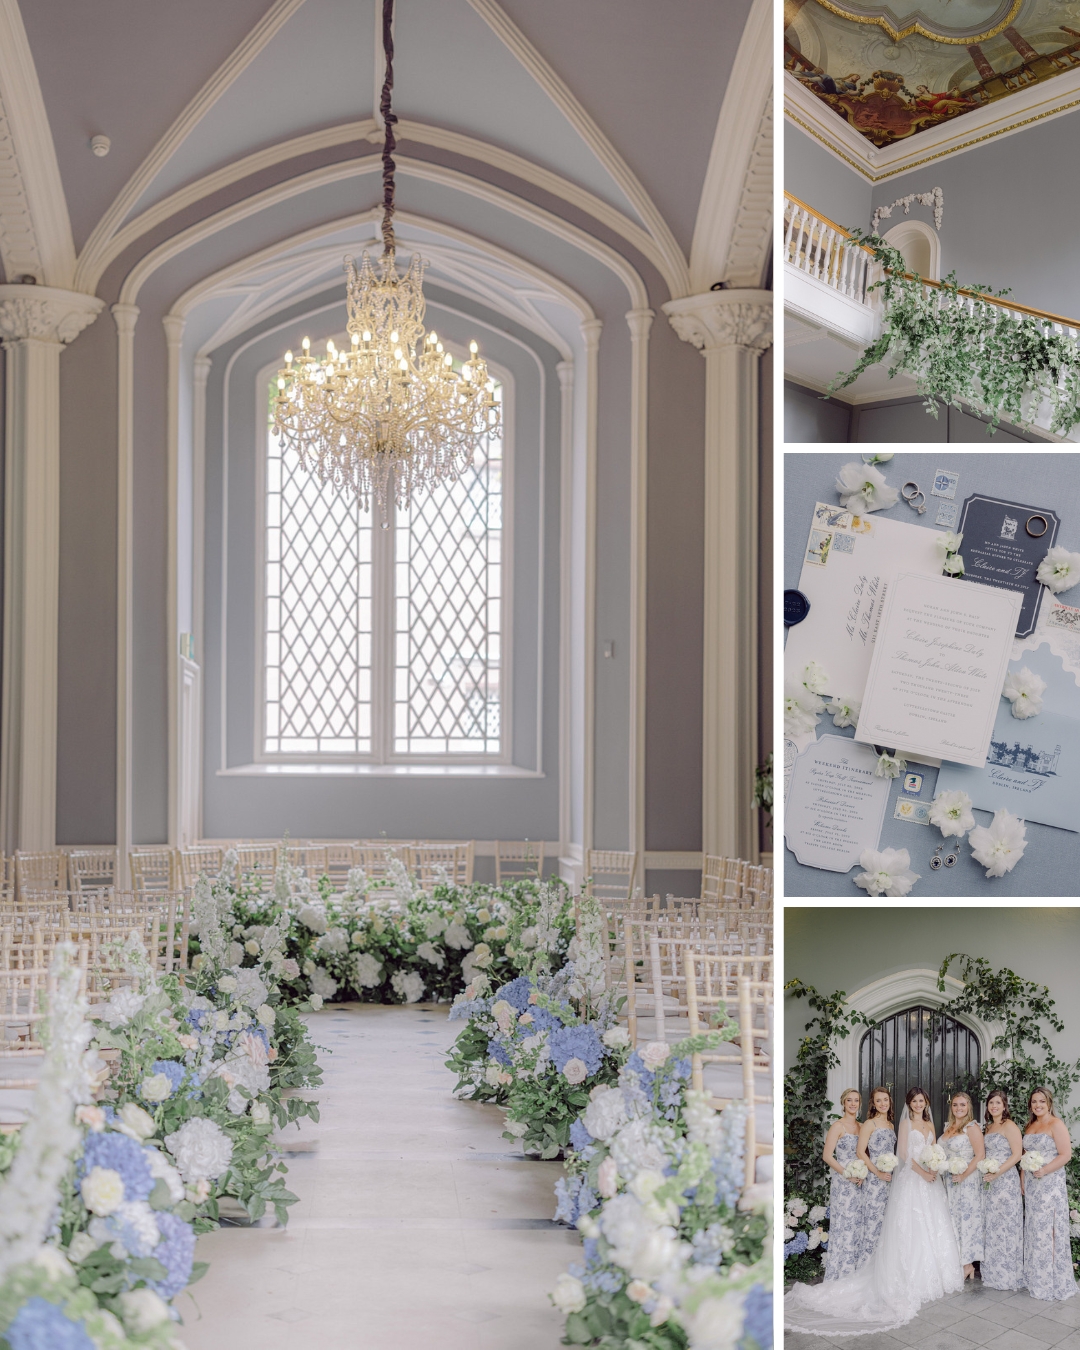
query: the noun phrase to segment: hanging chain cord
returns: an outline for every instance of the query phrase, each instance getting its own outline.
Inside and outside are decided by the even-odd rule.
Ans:
[[[392,29],[393,17],[393,0],[383,0],[383,45],[385,61],[385,77],[380,98],[380,112],[384,122],[385,134],[383,154],[383,209],[382,233],[384,246],[384,255],[393,258],[396,246],[392,220],[395,210],[395,162],[392,155],[397,145],[393,129],[398,120],[391,110],[391,93],[393,86],[393,61],[394,49]]]

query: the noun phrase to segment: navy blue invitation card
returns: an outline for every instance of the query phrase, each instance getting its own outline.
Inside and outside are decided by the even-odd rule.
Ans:
[[[1023,593],[1024,598],[1016,631],[1016,637],[1025,637],[1034,632],[1044,588],[1035,578],[1038,565],[1055,541],[1059,526],[1059,517],[1049,508],[1027,506],[974,493],[964,503],[957,529],[963,536],[961,551],[965,566],[964,579]]]

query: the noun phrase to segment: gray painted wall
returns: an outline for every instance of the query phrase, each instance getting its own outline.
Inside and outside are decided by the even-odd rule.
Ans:
[[[870,903],[842,908],[788,907],[784,912],[784,981],[797,977],[828,994],[840,990],[849,994],[879,978],[909,969],[937,969],[944,957],[957,952],[985,958],[995,969],[1010,968],[1023,978],[1048,986],[1065,1027],[1064,1034],[1050,1036],[1059,1054],[1067,1059],[1080,1057],[1080,986],[1076,979],[1077,954],[1080,949],[1080,908],[1023,908],[915,906],[900,908]],[[784,1010],[784,1066],[791,1067],[809,1015],[805,1001],[787,997]]]
[[[1080,212],[1080,177],[1067,166],[1075,166],[1080,113],[1071,112],[881,183],[873,189],[873,207],[940,185],[944,193],[944,214],[941,233],[943,275],[954,269],[960,281],[1010,289],[1017,302],[1076,319],[1080,316],[1080,273],[1075,264],[1075,222]],[[932,208],[913,205],[912,216],[933,223]]]
[[[824,148],[821,144],[785,118],[784,123],[785,150],[784,169],[784,189],[847,230],[856,227],[868,229],[873,210],[871,184]]]
[[[803,387],[791,381],[784,381],[784,439],[786,443],[845,443],[850,439],[852,406],[836,399],[824,399],[817,391]]]

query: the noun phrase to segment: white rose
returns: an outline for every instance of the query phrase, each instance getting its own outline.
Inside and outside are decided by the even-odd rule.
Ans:
[[[611,1028],[603,1034],[602,1041],[607,1048],[618,1049],[628,1047],[630,1039],[628,1028],[620,1026],[616,1026]]]
[[[120,1174],[113,1169],[94,1166],[80,1182],[80,1190],[86,1207],[92,1212],[100,1216],[106,1216],[114,1212],[124,1200],[124,1185]]]
[[[455,921],[449,924],[443,936],[446,946],[456,950],[466,950],[473,945],[467,929],[460,923]]]
[[[803,1217],[807,1212],[807,1204],[801,1199],[797,1198],[789,1202],[787,1208],[788,1212],[797,1219]]]
[[[373,955],[365,952],[357,955],[354,959],[354,973],[356,982],[363,988],[374,988],[382,981],[383,969],[382,963]]]
[[[256,940],[252,939],[245,942],[244,947],[246,953],[253,956],[258,955],[260,949],[259,944]]]
[[[636,1303],[643,1303],[649,1299],[654,1297],[654,1292],[650,1286],[642,1281],[634,1279],[627,1287],[626,1290],[627,1297],[632,1301]]]
[[[586,1305],[586,1295],[584,1287],[580,1281],[569,1274],[564,1272],[558,1276],[555,1288],[551,1295],[552,1301],[558,1310],[564,1314],[568,1314],[581,1311]]]
[[[327,930],[328,924],[325,914],[322,910],[311,905],[303,905],[297,915],[297,920],[310,930],[318,934],[324,934]]]
[[[244,950],[243,946],[240,942],[234,941],[228,945],[225,960],[226,964],[230,966],[238,966],[242,961],[244,954]]]
[[[646,1069],[652,1071],[662,1066],[666,1061],[669,1055],[670,1048],[665,1042],[650,1042],[640,1049],[638,1053]]]
[[[104,1111],[101,1107],[94,1105],[83,1105],[76,1108],[76,1120],[86,1125],[95,1133],[99,1133],[104,1130],[106,1119]]]
[[[309,1002],[313,1011],[318,1011],[322,1009],[323,1005],[323,998],[319,995],[315,993],[312,993],[309,998]]]
[[[271,1124],[271,1115],[269,1105],[260,1101],[252,1100],[250,1106],[250,1113],[252,1121],[257,1125],[263,1126]]]
[[[159,1295],[149,1288],[145,1287],[123,1293],[119,1297],[122,1317],[125,1325],[130,1331],[139,1334],[147,1333],[157,1326],[171,1319],[169,1306]]]
[[[177,1131],[167,1136],[165,1140],[166,1147],[174,1156],[185,1180],[215,1179],[227,1170],[231,1161],[233,1149],[233,1143],[218,1124],[205,1117],[191,1118]]]
[[[689,1334],[692,1350],[732,1350],[742,1335],[744,1315],[742,1294],[733,1293],[719,1299],[713,1298],[704,1300],[692,1315],[683,1314],[683,1321]]]
[[[391,986],[400,997],[407,1003],[414,1003],[420,1000],[425,990],[425,985],[420,975],[414,971],[407,972],[398,971],[391,977]]]
[[[234,993],[237,988],[237,981],[235,977],[231,975],[222,975],[218,981],[218,989],[226,993]]]
[[[80,1264],[91,1254],[98,1249],[98,1243],[85,1232],[80,1232],[75,1234],[68,1248],[67,1255],[70,1262]]]
[[[477,911],[477,920],[483,924],[490,922],[492,916],[490,911],[486,908],[482,908]]]
[[[588,1075],[587,1065],[580,1059],[575,1056],[566,1062],[563,1072],[564,1076],[569,1083],[576,1085],[584,1081]]]
[[[594,1092],[583,1116],[583,1122],[590,1135],[603,1142],[608,1142],[627,1120],[627,1114],[622,1092],[618,1088],[605,1087],[600,1090],[599,1086]]]
[[[229,1025],[230,1017],[229,1013],[223,1010],[219,1010],[215,1013],[214,1020],[214,1026],[216,1031],[224,1031],[228,1029]]]
[[[140,1095],[147,1101],[158,1103],[164,1101],[171,1095],[172,1085],[168,1076],[163,1073],[159,1073],[146,1077],[140,1085]]]
[[[116,1114],[114,1126],[117,1130],[138,1142],[151,1138],[155,1133],[157,1128],[153,1118],[137,1104],[129,1102],[122,1106]]]
[[[264,1003],[257,1008],[256,1015],[259,1022],[268,1029],[272,1029],[276,1021],[276,1013],[274,1008],[268,1004]]]
[[[492,965],[493,957],[490,947],[487,943],[481,942],[475,946],[471,954],[473,967],[483,970]]]
[[[614,1158],[608,1156],[600,1164],[597,1170],[597,1188],[601,1198],[610,1199],[617,1193],[618,1181],[618,1169]]]

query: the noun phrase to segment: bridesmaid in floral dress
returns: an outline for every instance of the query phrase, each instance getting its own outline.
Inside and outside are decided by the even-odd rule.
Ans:
[[[984,1185],[984,1252],[981,1264],[981,1279],[984,1286],[1004,1290],[1024,1289],[1024,1231],[1023,1204],[1018,1164],[1023,1152],[1023,1140],[1019,1129],[1009,1113],[1007,1096],[1002,1090],[993,1090],[986,1101],[987,1120],[984,1135],[985,1155],[999,1163],[999,1171],[986,1174]]]
[[[876,1160],[884,1154],[895,1155],[896,1141],[893,1101],[890,1093],[882,1086],[871,1091],[871,1112],[861,1127],[856,1153],[868,1166],[868,1175],[863,1184],[861,1203],[861,1233],[858,1263],[860,1269],[872,1257],[880,1237],[892,1174],[876,1168]]]
[[[844,1092],[841,1098],[842,1118],[833,1123],[826,1136],[822,1157],[832,1171],[829,1213],[829,1238],[824,1279],[829,1281],[854,1273],[858,1266],[861,1225],[861,1181],[845,1179],[843,1171],[856,1158],[859,1135],[858,1115],[861,1107],[861,1094],[852,1089]]]
[[[974,1261],[982,1262],[984,1250],[983,1182],[976,1165],[985,1155],[982,1133],[974,1119],[972,1101],[966,1092],[957,1092],[951,1097],[949,1118],[939,1142],[949,1155],[950,1163],[958,1159],[965,1165],[962,1171],[944,1173],[950,1210],[964,1271],[964,1279],[974,1279]]]
[[[1071,1158],[1072,1150],[1068,1131],[1063,1121],[1054,1115],[1051,1092],[1039,1086],[1029,1096],[1029,1118],[1023,1139],[1025,1154],[1036,1153],[1044,1160],[1037,1170],[1023,1172],[1021,1183],[1025,1199],[1024,1254],[1024,1277],[1029,1294],[1034,1298],[1055,1301],[1065,1300],[1077,1293],[1077,1287],[1072,1267],[1067,1194],[1063,1168]]]

